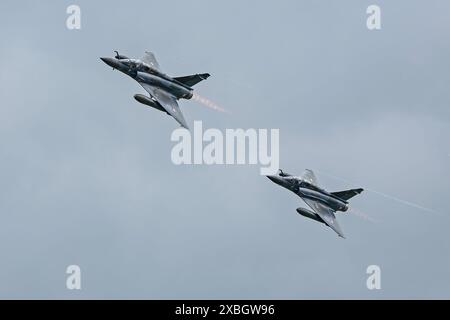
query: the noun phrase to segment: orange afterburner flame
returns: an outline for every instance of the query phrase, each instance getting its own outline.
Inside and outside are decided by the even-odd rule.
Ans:
[[[225,113],[229,113],[229,112],[215,103],[206,98],[203,97],[196,93],[194,93],[191,99],[206,107],[214,110],[220,112]]]

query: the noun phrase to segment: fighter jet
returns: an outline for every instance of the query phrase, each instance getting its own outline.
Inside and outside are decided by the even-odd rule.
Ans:
[[[348,210],[348,200],[353,197],[361,193],[364,190],[361,188],[335,192],[328,192],[318,186],[318,181],[313,171],[308,169],[300,176],[294,176],[284,172],[280,169],[276,175],[267,176],[270,180],[283,187],[297,194],[313,211],[303,208],[296,208],[298,213],[306,217],[317,221],[323,223],[335,231],[340,237],[345,238],[343,233],[338,223],[335,215],[336,211],[340,211],[344,212]]]
[[[149,96],[138,94],[134,95],[134,98],[141,103],[166,113],[174,118],[184,128],[189,129],[187,124],[177,102],[180,98],[188,99],[192,98],[193,94],[192,86],[203,80],[207,79],[211,75],[207,73],[197,74],[172,78],[162,72],[160,67],[153,53],[146,51],[144,55],[141,59],[131,59],[115,51],[116,54],[114,58],[106,57],[99,58],[108,65],[128,75],[135,80],[148,92]]]

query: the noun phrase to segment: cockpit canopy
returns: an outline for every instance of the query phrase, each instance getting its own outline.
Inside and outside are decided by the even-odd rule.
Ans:
[[[124,64],[128,67],[136,70],[137,71],[151,73],[156,74],[154,73],[159,74],[159,72],[150,66],[146,63],[139,59],[134,59],[126,58],[128,59],[123,59],[119,61]]]
[[[140,65],[143,63],[140,60],[127,58],[125,59],[121,59],[121,63],[127,64],[125,65],[132,67],[130,66],[135,67]]]
[[[310,183],[302,179],[301,177],[292,175],[286,172],[283,172],[280,168],[277,173],[279,177],[287,178],[284,180],[291,181],[294,183],[295,183],[301,187],[310,187],[311,185]],[[313,187],[315,188],[314,185]]]

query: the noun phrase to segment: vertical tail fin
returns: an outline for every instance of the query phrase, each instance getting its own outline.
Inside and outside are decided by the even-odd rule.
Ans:
[[[359,188],[357,189],[353,189],[341,191],[336,192],[332,192],[331,194],[336,196],[341,199],[346,201],[355,196],[361,193],[365,189]]]
[[[205,80],[211,75],[207,73],[203,73],[205,74],[198,74],[186,76],[179,77],[175,77],[174,79],[179,82],[187,86],[191,87],[203,80]]]

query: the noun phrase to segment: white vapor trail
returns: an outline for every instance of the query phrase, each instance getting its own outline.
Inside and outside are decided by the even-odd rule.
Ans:
[[[365,190],[381,196],[386,198],[403,204],[411,207],[425,211],[431,213],[437,214],[442,216],[442,213],[439,212],[430,208],[425,207],[421,205],[387,194],[373,189],[371,189],[364,187]],[[333,175],[331,174],[320,171],[317,171],[320,173],[324,175],[346,183],[351,183],[349,184],[358,185],[353,182]]]
[[[378,221],[372,218],[363,212],[355,208],[351,207],[350,207],[348,212],[357,216],[367,221],[374,223],[378,222]]]

